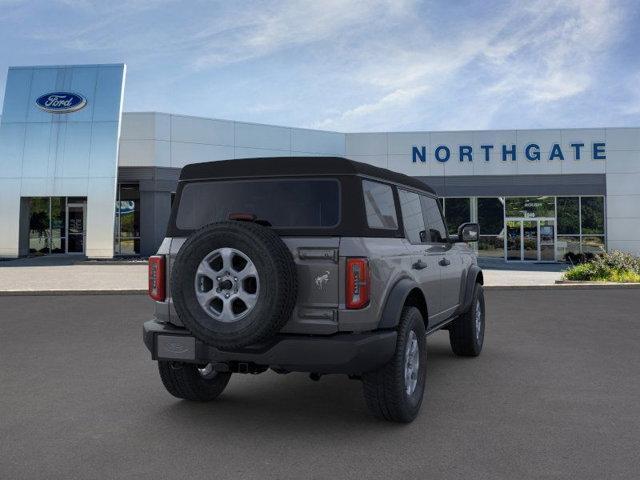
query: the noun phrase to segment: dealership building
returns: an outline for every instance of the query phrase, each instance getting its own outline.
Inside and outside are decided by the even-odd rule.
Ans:
[[[485,131],[344,133],[196,117],[167,113],[122,111],[126,67],[122,64],[103,65],[12,67],[8,72],[0,129],[0,258],[47,254],[82,254],[92,258],[152,254],[163,239],[180,170],[185,164],[253,157],[342,156],[420,178],[438,192],[452,234],[464,221],[478,221],[482,235],[477,247],[479,255],[514,261],[560,261],[567,252],[596,252],[617,249],[640,254],[640,128],[505,130]]]

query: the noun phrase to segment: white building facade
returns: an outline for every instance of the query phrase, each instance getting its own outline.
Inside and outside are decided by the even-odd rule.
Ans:
[[[560,261],[569,253],[584,253],[618,249],[640,254],[640,128],[622,128],[425,132],[341,133],[158,113],[120,113],[125,66],[58,67],[54,82],[29,82],[28,93],[13,87],[19,69],[10,71],[0,127],[0,199],[1,205],[0,256],[11,257],[33,254],[80,253],[97,259],[117,255],[151,255],[163,239],[180,168],[190,163],[252,157],[307,156],[342,156],[420,178],[439,192],[451,233],[464,221],[479,221],[482,237],[477,248],[479,255],[514,261]],[[64,102],[86,100],[81,109],[59,113],[44,112],[37,102],[51,98],[51,92],[70,95]],[[81,72],[94,82],[80,83],[75,72]],[[46,67],[30,71],[33,79]],[[113,74],[107,83],[103,70]],[[109,116],[100,113],[108,103]],[[28,124],[31,117],[37,120],[37,126]]]

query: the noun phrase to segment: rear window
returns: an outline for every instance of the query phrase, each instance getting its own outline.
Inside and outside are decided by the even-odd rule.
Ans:
[[[182,230],[193,230],[213,222],[227,220],[230,213],[247,213],[255,215],[259,220],[267,221],[274,227],[297,228],[326,228],[338,226],[340,219],[340,185],[337,179],[278,179],[276,180],[249,180],[198,182],[186,184],[182,190],[176,220],[176,227]]]

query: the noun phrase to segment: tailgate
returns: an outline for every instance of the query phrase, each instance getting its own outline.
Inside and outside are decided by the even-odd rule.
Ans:
[[[291,318],[282,330],[283,333],[320,334],[330,334],[338,332],[338,314],[340,281],[339,274],[339,255],[340,237],[283,237],[282,239],[291,251],[295,262],[298,278],[298,300]]]

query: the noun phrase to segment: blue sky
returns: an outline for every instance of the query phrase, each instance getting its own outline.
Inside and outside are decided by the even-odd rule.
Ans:
[[[629,0],[433,1],[387,0],[246,1],[72,0],[43,2],[31,0],[0,0],[0,99],[3,95],[6,71],[9,65],[26,65],[127,62],[128,68],[125,111],[157,111],[342,131],[450,130],[622,126],[640,126],[640,2]]]

